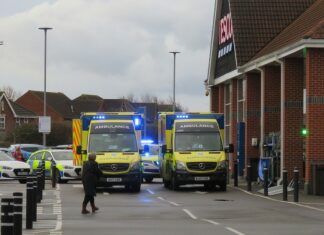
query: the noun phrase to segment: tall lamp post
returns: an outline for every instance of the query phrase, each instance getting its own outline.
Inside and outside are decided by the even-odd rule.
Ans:
[[[175,112],[176,108],[175,93],[175,79],[176,63],[176,54],[181,53],[177,51],[172,51],[168,53],[172,53],[174,58],[173,74],[173,112]]]
[[[46,70],[47,52],[47,32],[48,30],[52,30],[52,28],[48,27],[40,27],[39,30],[43,30],[44,32],[44,50],[44,102],[43,115],[45,118],[46,114]],[[44,131],[43,136],[43,145],[46,146],[46,134]]]

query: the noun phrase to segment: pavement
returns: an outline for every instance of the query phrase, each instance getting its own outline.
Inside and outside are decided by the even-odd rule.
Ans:
[[[243,177],[239,177],[238,184],[237,188],[234,185],[234,181],[235,180],[231,179],[228,186],[235,189],[239,190],[245,193],[264,198],[271,200],[277,201],[283,203],[295,204],[296,206],[300,206],[324,212],[324,196],[310,195],[304,192],[303,188],[300,188],[298,195],[298,202],[294,202],[294,191],[292,187],[288,187],[288,200],[283,202],[282,186],[270,186],[268,189],[268,196],[264,196],[264,186],[261,184],[256,182],[252,182],[252,190],[250,193],[247,189],[247,181]]]
[[[33,229],[26,229],[26,198],[24,198],[23,219],[23,235],[36,235],[34,234],[41,235],[62,235],[62,211],[60,191],[60,185],[57,183],[56,188],[52,188],[50,181],[46,181],[45,188],[43,191],[43,198],[40,203],[37,204],[37,221],[33,223]]]

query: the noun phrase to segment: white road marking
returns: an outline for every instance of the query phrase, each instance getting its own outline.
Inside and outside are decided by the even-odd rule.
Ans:
[[[158,197],[158,199],[162,200],[160,201],[165,201],[169,203],[170,204],[175,205],[173,206],[178,206],[180,205],[174,202],[170,201],[169,201],[165,199],[162,197]]]
[[[198,218],[196,216],[192,214],[189,210],[185,209],[182,210],[189,215],[192,219],[196,220]]]
[[[171,201],[166,201],[169,203],[175,206],[179,206],[180,205],[176,203]]]
[[[203,195],[203,194],[207,194],[209,192],[199,191],[195,191],[195,193]]]
[[[111,195],[107,192],[104,192],[103,195]]]
[[[228,227],[226,227],[226,229],[238,235],[245,235],[245,234],[238,231],[232,228]]]
[[[83,188],[83,185],[81,184],[75,184],[71,186],[74,188]]]
[[[203,219],[201,220],[215,225],[221,225],[219,223],[211,220],[205,219]]]
[[[152,190],[148,189],[145,190],[147,191],[151,194],[154,195],[155,194]]]
[[[310,209],[322,212],[324,212],[324,209],[317,208],[301,204],[300,203],[283,201],[279,200],[269,197],[265,196],[252,193],[240,188],[236,188],[235,186],[235,188],[231,186],[228,187],[230,187],[241,191],[249,195],[258,197],[269,200],[281,203],[289,204],[301,207]]]

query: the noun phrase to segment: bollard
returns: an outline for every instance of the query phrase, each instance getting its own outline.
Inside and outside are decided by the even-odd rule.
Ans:
[[[41,189],[44,190],[45,188],[45,181],[46,167],[46,163],[44,159],[42,162],[42,175],[41,173],[42,177],[41,184]]]
[[[27,180],[27,185],[26,183],[27,188],[26,197],[26,229],[33,229],[33,189],[34,191],[32,177],[29,177]]]
[[[252,178],[252,167],[253,166],[249,165],[247,167],[247,191],[251,192],[252,190],[252,182],[251,184]]]
[[[2,198],[1,201],[1,234],[6,235],[13,235],[14,222],[13,219],[13,209],[14,211],[13,202],[13,198]]]
[[[37,177],[32,177],[33,187],[33,205],[32,212],[33,210],[33,215],[32,217],[34,222],[38,221],[37,220]]]
[[[58,174],[55,162],[53,160],[52,164],[51,169],[52,167],[51,171],[52,169],[52,179],[51,177],[52,183],[52,188],[56,188],[57,174]]]
[[[283,169],[283,174],[282,172],[283,176],[283,201],[287,201],[288,199],[288,193],[287,189],[288,183],[288,173],[286,169]]]
[[[42,198],[43,191],[42,190],[42,174],[41,172],[37,172],[37,193],[36,202],[39,203],[41,202]]]
[[[294,171],[294,202],[298,202],[299,200],[299,182],[298,184],[299,178],[299,172],[297,168],[295,168]]]
[[[238,185],[238,165],[237,161],[234,161],[234,186],[237,187]]]
[[[22,208],[23,202],[23,193],[18,192],[14,192],[13,195],[14,210],[13,215],[13,220],[14,224],[13,233],[15,235],[22,235],[22,230],[23,206]]]
[[[264,196],[268,196],[268,176],[269,172],[268,168],[264,168],[263,170],[264,178]]]

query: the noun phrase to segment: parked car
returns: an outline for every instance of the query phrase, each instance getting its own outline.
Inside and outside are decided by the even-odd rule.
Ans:
[[[26,178],[30,173],[31,170],[29,165],[26,163],[19,161],[15,160],[13,157],[6,153],[2,151],[0,151],[0,179],[15,179],[19,181],[20,183],[24,183],[26,182]]]
[[[18,153],[20,147],[20,150],[22,155],[23,161],[27,161],[29,157],[31,154],[32,153],[41,149],[45,149],[46,147],[42,145],[34,144],[12,144],[8,149],[12,156],[12,157],[16,158],[17,153]]]
[[[0,147],[0,151],[2,151],[6,153],[10,152],[9,151],[9,149],[8,148]]]
[[[73,166],[73,155],[72,150],[52,149],[45,149],[34,152],[31,155],[27,161],[31,168],[33,173],[42,168],[43,161],[45,164],[45,176],[50,179],[52,175],[52,164],[55,163],[57,171],[57,182],[61,183],[65,183],[69,180],[75,180],[81,178],[81,166]]]

